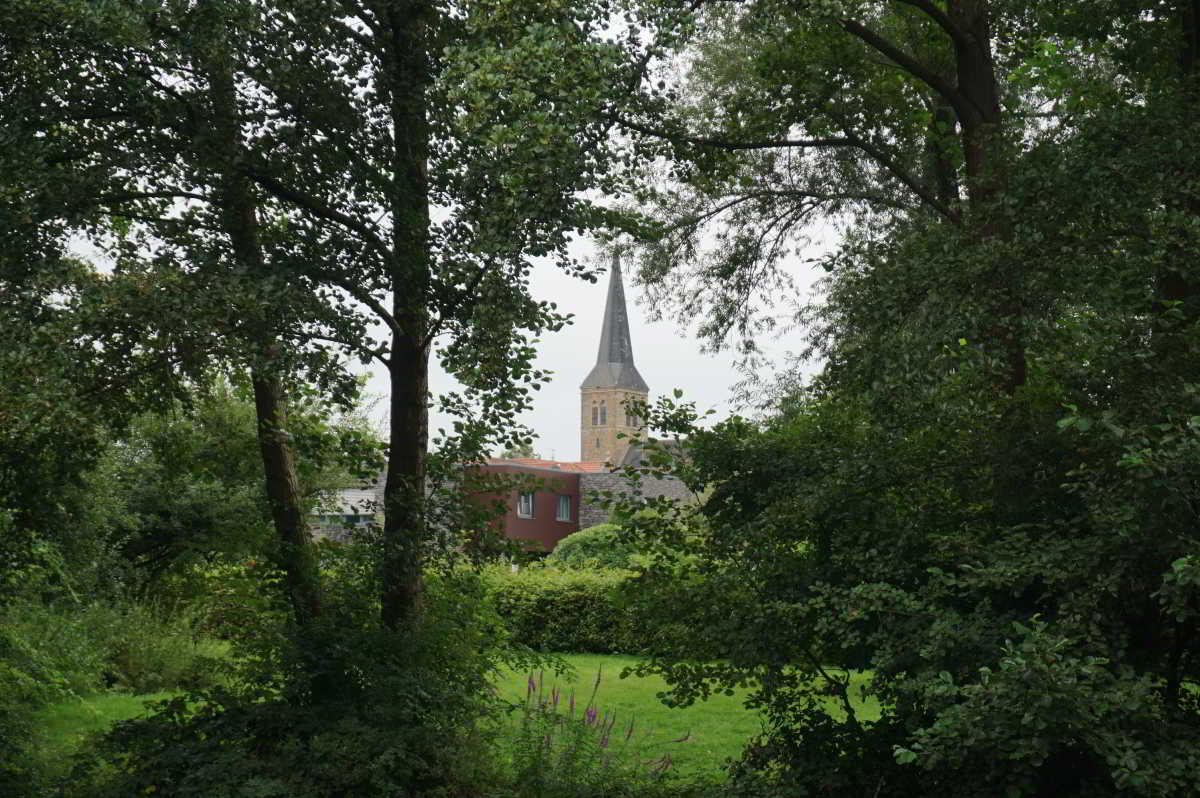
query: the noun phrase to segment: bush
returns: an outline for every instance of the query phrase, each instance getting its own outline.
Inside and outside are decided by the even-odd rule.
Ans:
[[[498,705],[491,684],[502,655],[503,627],[487,606],[481,584],[469,575],[427,578],[423,614],[416,627],[392,631],[377,625],[377,605],[363,587],[332,581],[318,626],[303,632],[281,629],[269,616],[258,628],[259,636],[235,651],[240,669],[236,682],[163,702],[152,716],[119,724],[77,770],[77,795],[90,797],[153,794],[163,796],[284,796],[296,798],[348,795],[356,796],[479,795],[493,775],[479,722]]]
[[[500,568],[489,571],[487,578],[491,598],[497,612],[507,625],[514,642],[540,651],[586,653],[638,653],[649,644],[649,630],[636,614],[623,605],[620,596],[621,587],[629,576],[628,572],[612,570],[560,570],[532,566],[515,574]]]
[[[14,601],[0,611],[0,795],[34,794],[38,763],[29,747],[32,736],[31,718],[34,711],[45,704],[114,687],[140,693],[212,682],[215,658],[222,653],[216,642],[194,636],[188,618],[167,613],[158,608],[128,602],[81,605],[24,599]]]
[[[558,543],[546,560],[548,565],[561,568],[631,569],[638,550],[631,544],[620,539],[620,528],[617,524],[606,523],[593,526],[570,535]]]
[[[139,694],[209,684],[215,679],[219,659],[225,652],[225,644],[198,634],[191,613],[169,611],[157,604],[128,603],[95,605],[81,615],[81,622],[88,626],[104,656],[104,679],[107,686]]]
[[[33,735],[32,717],[35,710],[46,703],[74,694],[92,691],[101,687],[104,662],[103,651],[84,625],[58,607],[44,605],[38,601],[19,600],[0,610],[0,794],[17,796],[33,794],[40,779],[37,760],[31,747]]]

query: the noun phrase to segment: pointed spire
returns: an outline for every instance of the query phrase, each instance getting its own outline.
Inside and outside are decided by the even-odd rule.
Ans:
[[[635,367],[621,272],[619,254],[614,252],[610,275],[610,279],[596,364],[582,384],[581,388],[604,388],[617,387],[647,393],[648,386]]]

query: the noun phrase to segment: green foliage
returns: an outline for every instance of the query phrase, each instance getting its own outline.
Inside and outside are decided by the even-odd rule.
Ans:
[[[318,628],[284,635],[269,618],[236,648],[240,679],[231,684],[164,702],[151,717],[119,725],[78,772],[78,795],[121,796],[151,791],[168,796],[244,796],[302,796],[472,793],[486,769],[480,722],[495,708],[489,683],[499,662],[502,626],[486,608],[481,585],[467,574],[430,580],[421,627],[391,631],[364,621],[362,602],[372,603],[369,593],[353,588],[332,595]],[[354,554],[341,553],[344,577],[354,568]]]
[[[148,702],[165,700],[170,697],[169,693],[155,693],[136,696],[117,692],[105,692],[84,696],[72,696],[41,707],[31,714],[32,725],[27,762],[32,775],[25,788],[25,794],[36,794],[37,788],[42,787],[41,794],[52,794],[68,783],[75,756],[88,748],[94,735],[105,733],[118,722],[146,714]],[[14,791],[5,795],[21,796],[22,792]]]
[[[629,570],[633,564],[636,550],[630,542],[620,537],[618,525],[606,523],[590,527],[572,534],[560,541],[546,559],[546,564],[552,567],[574,569],[606,569]]]
[[[216,658],[224,653],[224,647],[212,640],[198,637],[187,615],[172,615],[155,608],[128,602],[98,602],[86,605],[63,602],[48,604],[34,598],[12,601],[0,611],[0,748],[6,752],[0,771],[0,785],[7,785],[5,795],[33,795],[46,769],[46,757],[32,728],[36,710],[56,701],[75,700],[108,687],[139,693],[216,683],[220,678]]]
[[[167,576],[186,582],[186,572],[226,562],[272,556],[275,544],[269,508],[263,489],[263,469],[253,402],[241,376],[235,385],[218,378],[200,389],[187,405],[177,404],[164,412],[143,414],[134,419],[128,430],[109,446],[96,471],[87,477],[95,492],[106,491],[121,510],[106,533],[120,544],[122,553],[158,591]],[[380,443],[357,415],[342,413],[330,402],[299,388],[288,418],[304,509],[313,510],[334,489],[378,473],[383,463]]]
[[[621,591],[629,576],[627,572],[612,570],[560,570],[534,566],[513,573],[501,565],[486,571],[489,597],[496,610],[507,626],[514,642],[539,651],[590,653],[636,653],[648,644],[648,629],[621,601]]]
[[[672,185],[649,181],[641,193],[642,275],[662,301],[718,344],[737,338],[750,354],[793,296],[789,258],[819,224],[842,229],[838,244],[810,261],[828,273],[821,298],[787,319],[806,329],[817,376],[799,362],[779,380],[758,423],[734,420],[706,431],[659,407],[654,423],[688,435],[687,458],[671,467],[705,503],[695,512],[658,502],[630,503],[624,532],[646,551],[639,608],[677,607],[678,632],[650,668],[669,677],[681,702],[751,678],[770,726],[738,770],[738,789],[786,795],[1027,796],[1172,795],[1200,784],[1200,712],[1191,692],[1200,679],[1193,559],[1197,550],[1197,363],[1200,356],[1200,287],[1192,257],[1200,240],[1200,158],[1185,143],[1200,135],[1196,12],[1190,6],[1088,2],[1064,12],[1062,3],[787,3],[753,0],[663,14],[660,2],[636,3],[643,42],[676,41],[689,68],[652,83],[611,116],[647,142],[640,155],[666,156]],[[867,668],[880,719],[856,718],[843,669]],[[825,692],[842,699],[844,717],[824,710]],[[661,55],[647,43],[647,64]]]
[[[693,432],[678,472],[694,486],[711,488],[699,520],[688,507],[666,508],[627,525],[650,555],[634,604],[649,616],[656,607],[674,607],[677,625],[651,668],[672,681],[674,700],[685,701],[752,678],[759,683],[753,700],[765,710],[770,732],[747,752],[736,773],[739,789],[789,794],[819,791],[870,792],[883,780],[902,795],[963,794],[964,773],[985,774],[979,794],[999,783],[1031,795],[1174,794],[1196,776],[1194,674],[1170,653],[1185,642],[1168,630],[1190,623],[1196,583],[1177,530],[1155,527],[1154,515],[1170,515],[1178,478],[1186,480],[1194,461],[1179,454],[1195,445],[1187,423],[1157,426],[1155,438],[1123,431],[1109,462],[1045,478],[1068,481],[1056,504],[1038,497],[1052,487],[1031,479],[1028,491],[1038,522],[996,533],[981,472],[929,469],[930,462],[980,462],[994,445],[977,431],[953,420],[954,401],[942,404],[946,424],[892,436],[861,401],[828,397],[809,401],[759,426],[736,421]],[[852,684],[829,665],[873,670],[863,689],[883,706],[878,720],[849,710],[839,716],[822,703],[828,695],[850,699]],[[1047,434],[1035,450],[1047,470],[1074,442]],[[1157,479],[1107,481],[1102,472],[1156,467]],[[1083,431],[1094,446],[1113,434],[1091,427]],[[724,663],[696,666],[696,657],[727,657]]]

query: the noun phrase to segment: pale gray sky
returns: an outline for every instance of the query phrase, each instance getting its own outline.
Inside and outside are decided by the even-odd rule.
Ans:
[[[537,393],[533,408],[519,419],[538,435],[533,447],[542,457],[575,462],[580,457],[579,386],[596,360],[608,280],[607,270],[593,284],[565,274],[547,259],[536,263],[529,283],[537,298],[555,302],[561,312],[574,314],[574,322],[555,333],[548,333],[537,345],[537,368],[553,371],[554,377]],[[650,401],[678,389],[702,411],[713,410],[712,421],[727,417],[734,410],[730,403],[732,387],[745,377],[737,369],[731,352],[703,353],[694,329],[683,329],[674,319],[650,322],[642,290],[634,284],[630,266],[625,267],[625,288],[636,366],[650,387]],[[368,373],[367,398],[384,399],[388,392],[388,383],[381,368],[356,367]],[[769,353],[780,355],[802,348],[799,332],[778,340],[760,342]],[[85,239],[73,240],[74,252],[105,270],[108,259]],[[817,276],[796,263],[792,271],[802,301],[808,298]],[[433,393],[453,390],[455,382],[436,365],[431,370],[430,382]],[[386,401],[378,401],[369,413],[382,434],[386,430]],[[579,259],[598,257],[591,242],[579,242],[571,253]],[[431,433],[450,425],[450,417],[434,412],[431,416]]]
[[[596,360],[608,280],[606,271],[595,284],[566,275],[549,262],[538,262],[529,281],[536,298],[557,302],[559,311],[574,314],[574,323],[540,340],[536,367],[553,371],[553,379],[537,393],[533,409],[520,417],[538,436],[533,448],[543,457],[576,462],[580,457],[579,386]],[[732,353],[702,354],[700,341],[694,337],[694,329],[685,330],[672,320],[649,322],[643,294],[625,267],[625,287],[636,366],[650,387],[650,401],[677,388],[702,411],[714,409],[713,420],[727,417],[732,411],[730,403],[731,388],[742,379]],[[798,332],[768,345],[769,351],[781,354],[801,348]],[[431,374],[431,391],[453,390],[454,381],[436,367]],[[374,369],[367,387],[368,394],[385,395],[388,387],[381,370]],[[795,276],[799,290],[808,295],[815,277],[797,269]],[[451,419],[435,412],[431,416],[431,433],[449,425]],[[581,257],[595,257],[591,245],[580,245],[576,253]],[[380,423],[386,423],[384,403],[379,403]]]

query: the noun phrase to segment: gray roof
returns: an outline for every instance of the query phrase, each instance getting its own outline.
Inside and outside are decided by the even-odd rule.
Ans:
[[[626,452],[618,467],[637,466],[644,466],[647,455],[646,443],[640,441],[635,441]],[[674,457],[680,457],[685,455],[684,440],[653,440],[655,452],[664,450]]]
[[[634,365],[632,346],[618,254],[614,253],[597,360],[596,364],[582,383],[580,388],[619,388],[648,393],[648,386]]]

